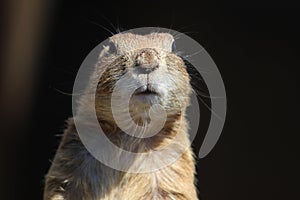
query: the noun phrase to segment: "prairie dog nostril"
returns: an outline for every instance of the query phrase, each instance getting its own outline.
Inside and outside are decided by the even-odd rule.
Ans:
[[[157,63],[153,64],[145,64],[141,65],[137,64],[135,66],[139,68],[140,69],[138,69],[140,73],[149,73],[153,71],[159,67],[159,64]]]
[[[159,59],[160,61],[159,55],[157,51],[153,49],[144,49],[139,52],[138,53],[135,60],[135,66],[140,67],[143,71],[148,72],[150,72],[158,68],[159,66]]]

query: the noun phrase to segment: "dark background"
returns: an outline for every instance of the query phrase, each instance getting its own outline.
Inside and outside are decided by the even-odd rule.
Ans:
[[[299,8],[289,3],[263,2],[242,2],[208,3],[187,0],[185,1],[118,1],[93,3],[84,1],[54,1],[47,9],[48,20],[44,21],[41,32],[45,32],[38,53],[35,57],[35,65],[31,88],[24,111],[13,106],[14,101],[1,108],[1,157],[1,191],[3,199],[42,199],[43,180],[59,142],[60,138],[55,136],[62,133],[64,122],[71,114],[71,93],[76,72],[86,55],[98,44],[110,35],[104,28],[116,32],[110,23],[125,30],[131,28],[151,26],[169,28],[183,32],[195,39],[207,50],[217,65],[223,78],[227,92],[228,108],[226,123],[219,141],[211,153],[203,159],[198,160],[197,169],[198,187],[202,200],[266,200],[299,199],[299,182],[296,178],[298,171],[297,162],[299,158],[298,146],[299,132],[299,84],[298,80],[299,56]],[[22,91],[17,91],[18,97],[13,99],[18,103],[23,101]],[[21,64],[16,72],[21,76],[24,71]],[[193,145],[198,149],[199,140]],[[3,100],[6,94],[2,93]],[[22,51],[26,52],[25,46]]]

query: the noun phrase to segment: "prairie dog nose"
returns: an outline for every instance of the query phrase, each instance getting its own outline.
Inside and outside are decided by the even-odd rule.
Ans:
[[[135,64],[138,67],[143,71],[146,73],[153,71],[159,67],[159,62],[160,58],[158,52],[154,49],[150,49],[150,48],[148,49],[144,49],[140,51],[136,57]]]

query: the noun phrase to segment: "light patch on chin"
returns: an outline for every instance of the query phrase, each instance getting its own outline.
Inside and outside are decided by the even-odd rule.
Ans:
[[[58,194],[54,195],[51,199],[52,200],[64,200],[64,197],[62,195]]]
[[[130,100],[130,104],[137,107],[146,108],[150,108],[151,105],[158,104],[160,103],[159,96],[154,94],[141,94],[139,95],[132,95],[131,99]]]

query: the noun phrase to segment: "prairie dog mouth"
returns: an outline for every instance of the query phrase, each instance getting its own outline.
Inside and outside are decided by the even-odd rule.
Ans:
[[[139,105],[146,106],[150,106],[152,105],[160,102],[159,100],[161,96],[156,87],[155,87],[148,84],[146,85],[144,85],[135,90],[135,91],[132,96],[131,101],[135,106]]]
[[[148,84],[149,85],[144,85],[135,90],[134,95],[159,95],[159,94],[154,87]]]

